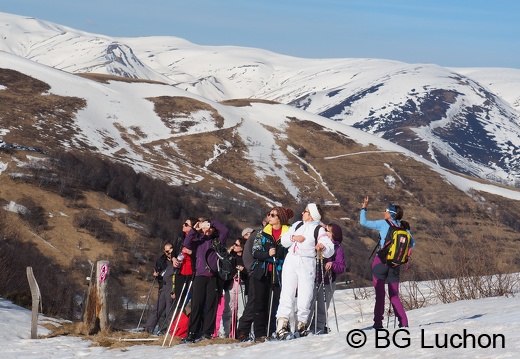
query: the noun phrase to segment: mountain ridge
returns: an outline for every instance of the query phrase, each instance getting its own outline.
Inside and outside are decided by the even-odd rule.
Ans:
[[[490,89],[500,88],[496,81],[485,81],[493,87],[487,87],[468,77],[473,74],[482,79],[476,70],[465,69],[466,75],[432,64],[408,64],[396,61],[372,59],[301,59],[273,53],[263,50],[227,46],[215,47],[194,45],[183,39],[171,37],[115,38],[88,33],[35,19],[3,14],[0,19],[15,26],[5,26],[12,30],[3,36],[5,40],[15,37],[21,50],[15,51],[4,42],[3,49],[38,62],[73,73],[92,72],[159,81],[215,101],[222,101],[237,98],[255,98],[284,103],[338,121],[391,140],[419,155],[450,169],[513,186],[520,184],[520,125],[518,108],[520,91],[516,90],[503,99]],[[513,84],[520,84],[520,70],[507,69]]]

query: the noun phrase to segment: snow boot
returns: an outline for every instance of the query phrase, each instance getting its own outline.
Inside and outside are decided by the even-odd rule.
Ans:
[[[298,321],[297,323],[296,330],[299,334],[300,338],[301,337],[307,336],[309,332],[307,329],[307,323],[305,322]]]
[[[290,333],[290,331],[289,322],[287,318],[281,317],[277,319],[277,324],[276,339],[282,340],[287,338],[287,337]]]

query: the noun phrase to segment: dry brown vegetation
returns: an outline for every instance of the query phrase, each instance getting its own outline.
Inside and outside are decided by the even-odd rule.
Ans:
[[[110,81],[116,81],[130,83],[143,83],[160,84],[164,84],[161,82],[151,80],[147,80],[131,78],[105,74],[89,73],[78,73],[75,75],[85,78],[96,81],[102,83],[107,83]]]
[[[154,110],[164,122],[171,130],[171,133],[186,132],[193,125],[197,123],[186,117],[199,111],[206,111],[210,112],[217,128],[222,128],[224,120],[220,114],[211,106],[203,102],[187,97],[180,97],[160,96],[162,97],[147,98],[155,104]]]
[[[165,347],[174,347],[181,344],[181,338],[177,337],[172,338],[168,335],[165,342],[165,336],[153,336],[147,333],[136,333],[125,331],[106,330],[93,335],[84,334],[86,333],[83,323],[65,323],[59,326],[47,325],[45,327],[52,331],[50,335],[40,336],[40,338],[50,338],[60,336],[69,336],[80,337],[85,340],[89,340],[93,346],[99,346],[114,349],[122,349],[136,345],[151,345],[156,346],[165,343]],[[227,338],[215,338],[208,340],[202,340],[196,343],[187,345],[195,347],[200,346],[221,344],[240,343],[242,347],[254,345],[254,342],[242,343],[235,339]]]
[[[0,69],[0,83],[7,88],[0,92],[0,116],[2,127],[11,130],[2,136],[3,141],[13,144],[26,144],[29,138],[32,147],[36,147],[45,151],[51,148],[59,148],[65,145],[71,145],[71,140],[77,132],[73,120],[78,110],[86,106],[86,101],[82,98],[57,96],[48,93],[50,86],[44,82],[10,69]]]
[[[229,100],[222,101],[219,103],[229,106],[240,107],[251,106],[252,103],[259,103],[272,104],[276,104],[279,102],[274,101],[258,99],[233,99]]]

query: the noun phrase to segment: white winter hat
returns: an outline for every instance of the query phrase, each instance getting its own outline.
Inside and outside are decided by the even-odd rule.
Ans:
[[[321,220],[321,216],[316,204],[314,203],[309,203],[307,206],[309,213],[313,219],[315,221],[319,221]]]

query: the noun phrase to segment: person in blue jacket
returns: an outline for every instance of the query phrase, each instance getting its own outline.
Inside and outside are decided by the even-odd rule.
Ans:
[[[373,285],[375,289],[376,300],[374,308],[374,321],[373,328],[378,329],[383,328],[383,323],[385,300],[385,281],[388,287],[389,298],[399,322],[399,327],[408,327],[408,319],[406,313],[399,297],[399,287],[400,267],[391,267],[381,261],[379,256],[375,255],[372,264],[372,271]],[[384,215],[384,219],[376,220],[366,220],[366,214],[369,201],[368,196],[364,198],[360,215],[360,224],[365,227],[379,231],[379,248],[383,246],[387,233],[390,227],[389,221],[398,226],[404,225],[408,232],[410,232],[408,222],[402,221],[403,211],[401,207],[391,204],[386,208]],[[412,236],[411,243],[411,247],[415,247],[415,242]]]

